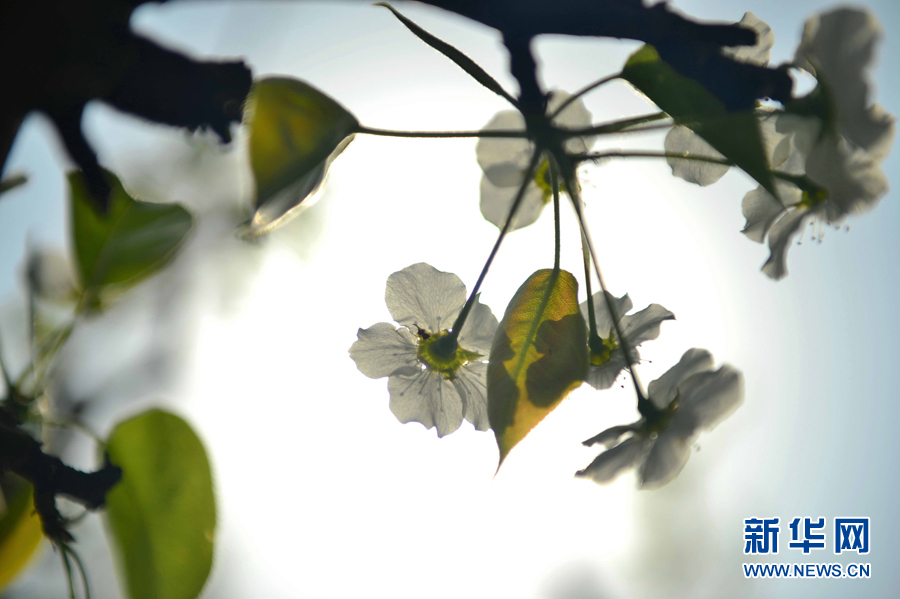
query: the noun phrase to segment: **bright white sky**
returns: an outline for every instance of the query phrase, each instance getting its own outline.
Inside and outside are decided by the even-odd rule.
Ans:
[[[219,546],[208,597],[723,597],[881,596],[900,585],[896,551],[887,540],[900,529],[890,498],[898,491],[896,422],[897,335],[896,202],[892,193],[871,214],[851,221],[852,232],[828,232],[822,245],[807,240],[790,251],[789,278],[775,285],[758,271],[768,252],[741,235],[740,199],[754,185],[738,172],[703,190],[672,178],[665,164],[643,161],[611,163],[585,171],[584,185],[590,223],[611,291],[630,294],[637,309],[659,302],[677,315],[642,352],[641,376],[646,384],[664,371],[689,347],[705,347],[746,374],[746,404],[715,431],[704,436],[681,477],[659,492],[637,492],[632,474],[605,488],[572,477],[598,453],[579,444],[606,427],[634,419],[634,399],[627,389],[577,391],[514,450],[495,478],[497,451],[493,436],[468,426],[441,440],[418,424],[400,425],[388,409],[387,382],[363,377],[346,354],[359,328],[390,319],[383,301],[386,276],[417,261],[457,274],[471,287],[497,234],[477,213],[479,172],[472,140],[417,141],[358,137],[335,163],[320,202],[262,245],[245,245],[230,234],[246,196],[247,170],[238,147],[229,153],[175,131],[149,126],[97,105],[88,112],[87,127],[103,161],[143,198],[181,201],[198,213],[197,234],[173,267],[75,336],[65,364],[68,394],[100,402],[92,423],[103,432],[124,415],[159,402],[190,419],[205,441],[214,464],[220,510]],[[407,32],[386,10],[357,3],[189,3],[141,8],[134,23],[140,31],[199,56],[244,56],[256,73],[301,77],[340,101],[367,126],[402,129],[473,129],[485,124],[505,104]],[[741,575],[743,518],[872,516],[872,580],[747,582]],[[46,122],[33,117],[18,139],[9,163],[33,174],[32,184],[0,202],[0,289],[12,297],[27,230],[38,243],[65,244],[63,164]],[[637,44],[551,38],[538,43],[545,84],[570,91],[618,69]],[[549,210],[538,223],[507,238],[481,296],[499,318],[517,287],[534,270],[552,265],[552,217]],[[823,3],[675,2],[698,17],[737,21],[747,8],[774,26],[776,63],[791,57],[805,17]],[[408,17],[460,48],[514,90],[496,33],[427,7],[401,5]],[[647,112],[648,104],[620,83],[590,95],[587,104],[597,121]],[[94,525],[81,534],[97,597],[115,597],[110,563]],[[58,592],[64,579],[49,551],[36,574],[25,578],[20,590],[41,596]],[[565,210],[563,266],[581,278],[580,250],[574,218]],[[898,10],[885,0],[874,5],[888,32],[882,64],[897,56]],[[881,69],[878,98],[894,115],[900,112],[897,84]],[[662,134],[604,141],[611,147],[662,148]],[[791,550],[762,563],[841,561],[829,552],[805,557]]]

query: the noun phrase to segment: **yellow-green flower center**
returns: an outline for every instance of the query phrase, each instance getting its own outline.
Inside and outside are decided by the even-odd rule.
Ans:
[[[541,163],[535,171],[533,179],[535,183],[541,190],[543,194],[543,201],[545,204],[549,203],[553,195],[553,191],[549,160],[543,159]],[[560,192],[566,192],[564,183],[560,180],[559,185]]]
[[[798,206],[811,209],[818,204],[828,199],[829,195],[827,189],[821,188],[814,190],[803,189],[802,194],[802,198]]]
[[[481,355],[461,348],[456,339],[445,330],[438,333],[430,333],[420,329],[418,333],[419,338],[417,354],[418,358],[428,369],[441,374],[445,378],[450,379],[454,378],[458,369],[470,361],[477,360]]]
[[[595,366],[602,366],[610,360],[612,352],[619,347],[611,330],[608,338],[604,338],[592,335],[589,341],[590,357],[591,364]]]
[[[652,416],[647,419],[643,428],[646,433],[652,435],[657,435],[663,431],[668,427],[675,412],[678,408],[680,401],[680,395],[676,396],[669,405],[661,409],[657,408],[654,412]]]

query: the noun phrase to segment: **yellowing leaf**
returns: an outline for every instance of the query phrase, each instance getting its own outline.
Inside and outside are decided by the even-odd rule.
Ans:
[[[112,432],[106,448],[112,462],[123,469],[122,479],[106,496],[106,514],[118,551],[119,561],[125,575],[128,594],[131,599],[195,599],[202,589],[211,569],[216,518],[211,472],[203,445],[187,423],[175,415],[159,410],[151,410],[119,424]]]
[[[729,112],[723,103],[696,81],[680,74],[663,60],[652,46],[645,45],[631,55],[622,72],[622,77],[633,85],[677,122],[690,128],[724,156],[751,176],[772,194],[778,197],[759,130],[759,120],[752,111],[738,112]]]
[[[520,287],[510,303],[495,335],[490,355],[487,379],[489,420],[498,442],[501,463],[511,449],[573,390],[579,386],[586,375],[588,365],[586,324],[580,313],[577,298],[577,280],[567,271],[543,269],[536,272]]]
[[[302,81],[283,77],[272,77],[258,80],[254,83],[245,108],[245,118],[249,128],[249,142],[250,164],[256,184],[256,211],[250,223],[250,233],[254,235],[264,234],[293,217],[309,204],[308,198],[317,191],[331,162],[350,142],[359,125],[356,118],[331,98]]]
[[[182,243],[192,227],[193,219],[183,207],[175,204],[154,204],[135,200],[125,191],[117,177],[109,172],[104,172],[111,188],[108,211],[104,216],[95,211],[95,203],[86,186],[81,171],[74,171],[68,175],[71,197],[73,242],[79,278],[82,286],[86,289],[125,283],[133,283],[157,270],[167,262]]]
[[[25,566],[39,545],[43,535],[41,521],[34,509],[31,485],[13,476],[6,476],[2,489],[4,504],[0,502],[0,591],[4,588]]]

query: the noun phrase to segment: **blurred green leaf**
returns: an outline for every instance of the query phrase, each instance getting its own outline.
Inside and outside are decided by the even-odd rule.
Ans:
[[[681,75],[659,57],[653,46],[645,45],[630,56],[621,75],[676,121],[690,128],[730,161],[745,171],[771,193],[778,197],[759,130],[759,121],[752,111],[740,112],[729,112],[721,101],[705,89],[700,83]]]
[[[316,192],[324,179],[328,167],[335,157],[348,145],[359,126],[356,118],[331,98],[302,81],[283,77],[272,77],[258,80],[253,85],[245,107],[245,118],[249,128],[249,142],[250,164],[256,184],[256,211],[249,225],[250,235],[265,234],[288,220],[308,204],[307,198]]]
[[[108,285],[134,283],[163,266],[183,242],[193,223],[192,216],[183,207],[173,204],[154,204],[138,201],[129,196],[116,176],[107,171],[103,171],[111,188],[107,215],[97,213],[81,172],[75,171],[68,174],[72,211],[72,231],[78,274],[82,286],[86,289],[95,289]]]
[[[107,495],[107,518],[116,543],[130,599],[192,599],[200,593],[210,572],[213,555],[213,538],[216,521],[214,494],[209,463],[203,445],[187,423],[175,415],[159,410],[151,410],[121,423],[113,430],[106,448],[111,461],[122,468],[123,478]]]
[[[3,477],[2,496],[0,503],[0,591],[4,588],[25,566],[39,545],[43,535],[42,524],[34,508],[31,485],[15,476],[10,475]]]
[[[474,79],[488,89],[506,99],[516,107],[519,103],[488,73],[468,56],[453,46],[426,31],[385,2],[378,2],[374,5],[384,7],[391,11],[411,32],[424,42],[448,58],[461,68]]]
[[[487,381],[489,419],[499,446],[501,463],[511,449],[573,390],[579,386],[586,375],[588,366],[587,343],[587,328],[578,307],[577,294],[578,284],[573,275],[565,271],[544,269],[530,276],[513,297],[495,335],[490,354]]]

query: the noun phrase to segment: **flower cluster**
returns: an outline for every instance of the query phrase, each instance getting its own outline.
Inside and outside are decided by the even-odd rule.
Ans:
[[[484,218],[499,228],[503,227],[518,191],[523,182],[535,148],[533,142],[526,138],[497,138],[481,137],[476,145],[476,157],[484,173],[482,178],[480,208]],[[541,160],[526,188],[513,222],[510,226],[510,231],[528,226],[537,220],[544,208],[552,199],[550,164],[546,155]],[[558,91],[551,94],[547,104],[547,115],[554,115],[559,108],[565,105],[562,111],[553,117],[552,122],[562,128],[575,130],[590,127],[591,115],[580,99],[571,100],[572,96],[565,92]],[[514,110],[498,112],[483,130],[525,130],[525,121],[521,113]],[[566,143],[566,150],[573,153],[585,153],[590,142],[582,138],[571,138]],[[561,190],[565,192],[564,185],[560,182]]]
[[[742,206],[747,222],[743,233],[761,244],[767,237],[771,255],[763,266],[763,272],[775,280],[787,275],[786,254],[793,237],[811,220],[818,219],[829,225],[839,225],[846,216],[870,210],[889,188],[881,166],[893,143],[894,119],[878,105],[869,105],[869,88],[864,76],[880,33],[877,21],[867,12],[857,9],[840,9],[807,20],[793,65],[814,75],[819,83],[809,95],[796,101],[787,113],[771,113],[765,119],[774,122],[775,133],[763,127],[771,164],[782,177],[776,185],[781,198],[776,198],[761,187],[745,195]]]
[[[776,176],[777,198],[762,186],[747,193],[743,200],[742,209],[747,222],[743,232],[752,240],[762,243],[768,240],[771,254],[761,270],[776,281],[787,275],[786,254],[792,240],[810,220],[819,220],[830,225],[839,225],[847,215],[863,212],[873,207],[887,191],[887,181],[880,167],[893,143],[894,118],[878,105],[869,105],[869,87],[865,78],[880,32],[877,20],[865,10],[845,8],[813,17],[806,22],[801,42],[796,51],[792,66],[816,77],[817,87],[807,96],[794,101],[783,112],[765,107],[757,110],[766,160]],[[722,50],[736,59],[757,64],[767,64],[774,37],[769,26],[748,12],[740,23],[757,31],[758,40],[755,46]],[[702,186],[714,183],[728,171],[727,165],[669,156],[668,160],[674,175]],[[665,148],[668,154],[689,154],[696,157],[722,159],[722,155],[685,126],[675,126],[666,137]]]
[[[358,339],[349,350],[360,372],[371,378],[389,377],[390,409],[402,423],[419,422],[427,428],[436,428],[439,437],[455,432],[465,418],[481,431],[489,429],[486,393],[486,360],[498,322],[488,307],[476,300],[458,337],[449,330],[466,302],[466,287],[456,275],[440,271],[425,263],[417,263],[389,276],[385,296],[388,309],[399,327],[389,323],[380,323],[358,331]]]
[[[714,371],[712,355],[706,350],[694,348],[687,351],[676,365],[648,386],[649,404],[643,417],[632,424],[613,427],[584,442],[585,445],[601,444],[609,448],[575,475],[590,478],[598,483],[608,483],[626,470],[634,467],[638,468],[639,486],[643,489],[659,488],[672,481],[683,469],[690,455],[691,447],[701,430],[711,430],[734,411],[743,401],[743,379],[741,373],[727,364]]]
[[[878,106],[870,104],[865,72],[880,34],[875,18],[860,9],[841,9],[809,19],[791,67],[809,72],[818,81],[814,91],[779,108],[760,106],[751,113],[687,122],[729,156],[728,160],[692,129],[678,124],[666,136],[667,158],[675,176],[705,186],[722,178],[732,161],[766,184],[745,195],[742,206],[747,222],[743,232],[758,243],[768,241],[771,254],[762,271],[776,280],[786,275],[786,253],[792,239],[811,218],[838,225],[847,215],[870,209],[886,192],[887,184],[881,166],[893,141],[894,119]],[[360,371],[372,378],[389,377],[390,408],[401,422],[419,422],[443,436],[457,429],[466,418],[479,430],[488,429],[487,360],[498,323],[492,312],[474,297],[467,307],[465,285],[455,276],[420,262],[389,276],[385,300],[396,324],[380,323],[360,331],[350,353]],[[676,365],[648,386],[646,395],[635,375],[639,420],[610,428],[584,443],[605,445],[606,449],[576,475],[606,484],[628,468],[637,468],[640,488],[657,488],[673,480],[684,467],[700,431],[713,429],[743,402],[743,379],[740,372],[727,364],[716,368],[708,350],[689,349]],[[534,223],[553,196],[553,157],[535,154],[535,142],[527,137],[480,137],[475,150],[482,171],[481,214],[494,225],[511,231]],[[583,380],[596,389],[610,388],[620,373],[640,361],[638,346],[659,336],[662,323],[675,315],[656,303],[630,315],[632,300],[601,291],[580,305],[580,313],[589,324],[587,375],[580,369],[573,383]],[[565,142],[565,152],[585,160],[590,141],[577,136],[590,128],[591,116],[579,98],[559,91],[548,96],[547,117],[553,127],[574,132]],[[513,405],[513,420],[521,416],[511,442],[505,437],[508,423],[496,430],[502,456],[544,416],[546,405],[525,394],[492,385],[492,410]],[[770,26],[748,12],[739,24],[756,31],[756,45],[721,50],[734,61],[767,66],[774,39]],[[502,111],[483,130],[525,131],[525,119],[519,111]],[[748,139],[759,154],[746,158],[719,134],[731,123],[739,123],[735,144]],[[538,368],[526,371],[524,388],[538,388],[556,373]],[[577,198],[576,182],[567,179],[558,190]],[[578,325],[576,348],[584,350],[583,325]],[[774,182],[769,184],[760,163],[763,157]],[[513,202],[522,195],[516,214],[511,214]],[[558,342],[572,341],[559,334]]]

